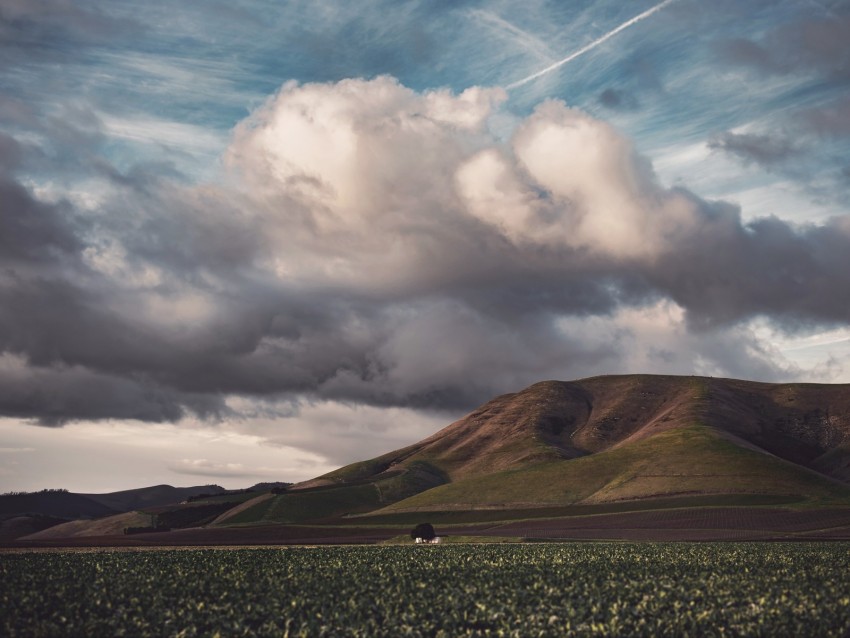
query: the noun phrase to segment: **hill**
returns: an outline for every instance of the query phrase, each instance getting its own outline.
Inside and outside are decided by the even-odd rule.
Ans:
[[[42,537],[57,537],[56,534],[73,530],[73,536],[79,535],[83,529],[101,529],[96,525],[88,525],[92,521],[138,510],[150,510],[180,503],[190,498],[202,495],[218,496],[228,493],[223,487],[213,485],[178,488],[167,485],[159,485],[150,487],[99,494],[85,494],[69,492],[65,490],[44,490],[37,492],[0,495],[0,540],[19,538],[72,521],[76,522],[76,526],[64,526]]]
[[[145,508],[169,505],[182,502],[191,497],[197,497],[203,495],[219,495],[228,492],[223,487],[216,485],[210,485],[179,488],[168,485],[159,485],[148,487],[101,494],[82,494],[86,497],[118,512],[126,512]]]
[[[718,503],[791,502],[810,507],[850,503],[850,386],[826,384],[771,384],[727,379],[654,375],[601,376],[572,382],[548,381],[496,398],[419,443],[335,471],[291,487],[285,494],[264,497],[244,504],[236,515],[220,517],[218,524],[290,523],[424,511],[445,512],[474,509],[506,511],[666,499],[720,498]]]
[[[420,442],[297,484],[263,484],[233,493],[210,487],[188,488],[210,495],[199,498],[166,485],[105,495],[73,495],[103,508],[131,507],[170,532],[119,535],[135,514],[61,526],[26,536],[25,544],[227,544],[311,542],[373,542],[405,534],[414,524],[427,520],[440,525],[440,533],[517,538],[618,538],[679,540],[813,538],[850,539],[850,385],[760,383],[728,379],[651,375],[628,375],[536,383],[523,391],[499,396]],[[1,533],[44,528],[44,520],[14,520]],[[159,499],[186,499],[177,504],[152,505]]]
[[[74,520],[65,522],[31,534],[25,538],[33,540],[76,538],[88,536],[122,535],[125,528],[149,526],[151,522],[151,516],[140,512],[133,511],[114,515],[95,520]]]
[[[115,509],[94,500],[85,495],[73,493],[61,490],[45,490],[37,492],[0,495],[0,520],[25,515],[35,515],[51,517],[61,519],[88,519],[111,515],[117,513]]]
[[[87,494],[70,492],[66,490],[43,490],[38,492],[18,493],[0,495],[0,518],[34,514],[65,519],[91,519],[139,509],[169,505],[181,502],[189,498],[204,494],[215,495],[224,494],[228,491],[217,485],[212,485],[178,488],[167,485],[156,486],[99,494]]]

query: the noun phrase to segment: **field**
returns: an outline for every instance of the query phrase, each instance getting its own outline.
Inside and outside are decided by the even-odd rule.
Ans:
[[[783,635],[843,636],[850,633],[850,546],[844,543],[704,544],[583,543],[579,544],[543,544],[289,548],[6,553],[0,556],[0,636],[386,636]]]

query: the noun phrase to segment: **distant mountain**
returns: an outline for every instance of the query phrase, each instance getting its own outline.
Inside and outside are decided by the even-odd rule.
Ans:
[[[151,487],[101,494],[82,494],[58,490],[45,490],[38,492],[0,495],[0,521],[2,528],[0,535],[10,536],[18,530],[39,529],[70,520],[96,519],[141,509],[157,507],[179,503],[192,496],[203,494],[221,494],[227,492],[221,486],[213,485],[179,488],[166,485],[160,485]]]
[[[82,495],[105,506],[117,512],[125,512],[144,508],[164,506],[182,502],[191,497],[202,495],[218,495],[228,492],[222,486],[210,485],[179,488],[168,485],[161,485],[102,494],[84,494]]]
[[[38,515],[62,519],[97,518],[117,513],[117,510],[92,499],[85,495],[58,490],[45,490],[40,492],[0,495],[0,520],[22,515]]]
[[[517,509],[645,501],[649,499],[728,498],[730,503],[790,501],[848,505],[850,495],[850,385],[806,384],[771,384],[716,378],[648,375],[600,376],[572,382],[548,381],[494,399],[421,442],[292,486],[286,494],[260,497],[243,505],[237,515],[221,517],[227,524],[261,522],[304,522],[354,514],[485,509]]]

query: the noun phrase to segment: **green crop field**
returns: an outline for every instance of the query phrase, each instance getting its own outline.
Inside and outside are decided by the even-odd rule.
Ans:
[[[0,555],[0,636],[559,636],[610,635],[679,636],[683,635],[844,636],[850,634],[850,547],[846,544],[584,544],[405,546],[10,553]]]

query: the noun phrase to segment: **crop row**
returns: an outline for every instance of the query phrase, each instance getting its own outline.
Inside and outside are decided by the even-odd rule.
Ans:
[[[586,544],[341,547],[268,549],[74,552],[5,554],[0,557],[0,636],[466,636],[703,635],[837,636],[850,634],[850,552],[847,544]]]

